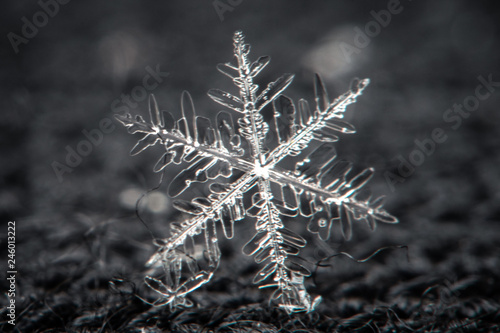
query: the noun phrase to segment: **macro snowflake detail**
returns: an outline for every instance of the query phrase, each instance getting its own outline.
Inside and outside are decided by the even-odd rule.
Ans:
[[[171,197],[177,197],[193,183],[210,182],[209,195],[195,198],[190,201],[178,200],[173,202],[175,209],[193,216],[185,221],[170,223],[170,237],[156,241],[158,250],[147,263],[162,274],[145,277],[146,284],[162,296],[153,305],[168,305],[172,308],[191,306],[192,302],[185,296],[211,279],[220,262],[216,223],[220,221],[225,238],[231,239],[234,234],[234,222],[242,220],[255,222],[256,235],[243,247],[243,253],[254,257],[263,267],[255,276],[253,283],[269,282],[259,288],[271,287],[276,288],[271,298],[289,313],[314,310],[322,297],[312,298],[305,289],[304,278],[311,274],[297,259],[300,249],[306,246],[306,239],[285,226],[283,216],[294,217],[298,215],[309,218],[307,230],[318,235],[322,240],[328,240],[333,223],[340,223],[344,239],[351,239],[353,221],[365,221],[373,231],[377,221],[396,224],[398,220],[383,209],[383,197],[373,198],[363,188],[375,171],[371,168],[351,176],[352,163],[337,159],[334,144],[338,139],[338,133],[355,133],[354,125],[342,120],[347,106],[355,102],[369,83],[369,79],[353,80],[349,91],[330,101],[321,78],[316,74],[314,84],[316,108],[312,111],[306,99],[299,100],[297,109],[291,99],[281,94],[293,80],[293,74],[284,74],[261,91],[253,79],[268,65],[270,57],[263,56],[252,62],[248,58],[250,46],[244,42],[244,35],[238,31],[233,35],[235,63],[218,64],[217,69],[230,78],[238,89],[239,96],[217,89],[208,90],[209,97],[232,112],[220,111],[213,127],[210,119],[196,115],[192,99],[188,92],[183,92],[181,100],[182,118],[176,121],[168,112],[160,112],[153,95],[149,100],[150,122],[145,121],[141,116],[117,115],[117,119],[125,125],[130,133],[143,133],[144,137],[132,149],[131,154],[135,155],[156,144],[162,144],[166,151],[153,169],[157,173],[171,163],[180,164],[184,162],[188,164],[169,184],[168,192]],[[280,166],[280,162],[289,156],[297,156],[305,150],[310,151],[291,171]],[[273,119],[266,122],[261,112],[267,106],[273,108]],[[274,147],[269,147],[267,138],[273,132],[276,136]],[[232,117],[237,117],[236,127]]]

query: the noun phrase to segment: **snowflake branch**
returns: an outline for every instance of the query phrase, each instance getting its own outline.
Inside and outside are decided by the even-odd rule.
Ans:
[[[216,102],[244,114],[244,117],[239,119],[240,131],[241,135],[248,139],[252,150],[253,156],[259,164],[264,164],[264,151],[263,142],[269,129],[268,124],[264,121],[260,111],[266,105],[274,100],[292,81],[294,76],[290,74],[286,74],[269,84],[268,87],[257,96],[258,85],[254,84],[253,79],[269,62],[269,56],[261,57],[256,61],[252,63],[248,60],[248,55],[250,51],[250,46],[245,44],[243,32],[237,31],[234,36],[234,54],[237,60],[237,67],[228,63],[218,66],[219,71],[233,79],[233,83],[239,88],[239,98],[217,89],[211,89],[207,94]]]
[[[303,277],[311,274],[306,268],[290,259],[288,255],[297,255],[301,247],[306,245],[305,239],[290,230],[285,228],[281,220],[279,211],[274,203],[269,180],[260,178],[258,182],[259,188],[253,199],[253,205],[249,212],[257,217],[256,225],[257,233],[243,248],[243,254],[254,255],[257,263],[267,263],[256,275],[253,282],[258,284],[274,274],[274,283],[264,285],[259,288],[277,287],[273,299],[281,299],[280,307],[284,308],[289,313],[301,311],[311,311],[316,303],[312,302],[303,284]]]
[[[203,270],[199,270],[196,260],[193,256],[194,249],[188,251],[184,245],[184,251],[177,248],[166,247],[160,250],[161,252],[156,256],[160,257],[165,273],[165,278],[166,284],[156,278],[149,276],[145,276],[145,283],[162,296],[152,305],[159,306],[169,304],[171,309],[179,307],[188,307],[192,305],[184,296],[197,289],[202,285],[210,281],[219,264],[220,252],[217,243],[215,224],[204,221],[202,227],[204,234],[205,244],[208,260],[208,267]],[[183,279],[182,268],[184,262],[186,262],[189,268],[189,275]]]
[[[360,81],[356,80],[351,84],[351,89],[330,103],[326,109],[321,110],[319,103],[313,115],[304,115],[304,113],[309,113],[307,103],[303,99],[300,105],[303,105],[300,111],[301,118],[307,120],[302,123],[303,128],[299,129],[288,141],[282,143],[269,154],[266,160],[266,165],[274,165],[287,156],[292,155],[297,155],[308,145],[311,140],[315,138],[315,134],[326,127],[334,131],[346,133],[355,133],[354,128],[350,124],[343,122],[331,125],[326,121],[335,118],[341,119],[347,106],[355,102],[369,83],[369,79],[364,79]],[[323,88],[323,83],[317,74],[317,81]],[[323,94],[322,97],[317,97],[317,101],[324,100],[325,96]],[[330,141],[337,141],[338,138],[333,137]]]

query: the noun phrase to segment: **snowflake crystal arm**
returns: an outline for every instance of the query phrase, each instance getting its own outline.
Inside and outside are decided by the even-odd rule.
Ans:
[[[291,99],[281,94],[293,80],[293,74],[284,74],[261,91],[253,80],[271,60],[266,55],[251,63],[248,58],[250,48],[241,32],[236,32],[233,39],[236,65],[230,63],[218,64],[218,70],[230,78],[238,89],[239,96],[217,89],[208,90],[209,97],[239,115],[237,131],[230,112],[222,111],[217,115],[216,126],[212,127],[210,119],[197,116],[189,93],[184,92],[181,101],[182,118],[177,121],[167,112],[160,113],[154,97],[150,97],[150,123],[139,116],[121,115],[116,116],[128,129],[130,133],[144,133],[143,137],[130,152],[134,155],[160,142],[166,151],[153,170],[160,171],[169,164],[187,162],[188,166],[173,179],[168,188],[169,196],[176,197],[194,183],[211,181],[209,196],[186,201],[174,200],[175,208],[194,217],[180,223],[172,221],[170,237],[156,242],[159,249],[147,264],[164,269],[160,277],[146,276],[146,284],[162,296],[154,305],[169,304],[171,308],[191,305],[185,296],[210,280],[219,264],[220,258],[215,223],[220,221],[226,239],[234,236],[234,222],[247,217],[255,217],[256,234],[243,248],[243,253],[254,257],[263,267],[255,276],[254,283],[260,283],[272,277],[272,282],[262,286],[276,288],[272,298],[289,313],[314,310],[322,297],[311,298],[304,287],[304,280],[311,272],[294,258],[306,244],[306,239],[285,227],[282,216],[299,216],[310,217],[307,229],[324,240],[329,238],[332,223],[339,222],[345,239],[351,239],[353,221],[365,221],[374,230],[377,221],[396,224],[398,220],[382,208],[383,198],[372,199],[362,188],[372,178],[374,170],[369,168],[356,175],[349,175],[353,165],[343,160],[337,161],[333,142],[338,141],[338,133],[355,133],[354,125],[342,120],[346,107],[355,101],[369,83],[368,79],[354,80],[349,91],[331,101],[320,77],[316,75],[314,84],[316,109],[312,112],[307,101],[299,100],[297,110]],[[264,143],[271,126],[265,122],[261,112],[268,104],[273,106],[278,146],[270,152]],[[297,162],[293,171],[283,169],[278,165],[286,156],[299,156],[314,140],[322,143],[301,161]],[[243,197],[253,191],[250,207],[244,207]],[[248,152],[240,146],[243,139],[248,143]],[[233,177],[233,170],[238,170],[237,177]]]

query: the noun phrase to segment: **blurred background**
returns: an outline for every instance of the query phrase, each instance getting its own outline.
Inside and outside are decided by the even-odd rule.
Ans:
[[[320,1],[316,2],[227,0],[203,1],[122,1],[118,2],[43,0],[10,2],[0,12],[2,32],[0,75],[1,142],[0,197],[2,276],[7,270],[7,221],[16,221],[17,326],[6,324],[6,309],[1,310],[0,329],[27,332],[90,330],[134,332],[143,327],[151,332],[172,330],[183,332],[217,329],[224,331],[267,331],[401,330],[416,331],[493,331],[499,319],[500,275],[500,143],[498,132],[500,123],[499,10],[493,1]],[[288,71],[297,75],[285,93],[296,101],[301,97],[313,102],[313,73],[322,74],[332,98],[346,91],[353,76],[372,80],[356,104],[349,107],[346,118],[356,126],[358,134],[342,137],[337,147],[340,156],[353,162],[359,168],[373,166],[378,171],[371,184],[374,193],[387,196],[387,209],[401,220],[399,225],[381,225],[373,234],[364,226],[356,227],[353,239],[344,243],[336,233],[328,242],[321,242],[305,231],[306,220],[289,221],[304,229],[311,250],[303,255],[316,274],[306,284],[313,295],[321,294],[324,300],[315,313],[291,318],[266,304],[270,293],[250,284],[258,266],[239,251],[253,233],[252,219],[239,224],[232,242],[222,241],[223,256],[220,268],[212,283],[191,295],[196,307],[174,313],[147,305],[136,296],[152,301],[154,295],[143,286],[144,263],[155,250],[150,236],[168,237],[168,222],[184,218],[174,211],[165,190],[169,180],[184,166],[168,168],[160,185],[161,175],[151,172],[162,151],[159,146],[131,158],[129,152],[139,138],[129,134],[113,117],[118,111],[147,116],[147,95],[154,92],[161,109],[180,117],[180,95],[184,89],[192,94],[198,114],[213,118],[221,108],[205,94],[211,87],[235,92],[229,80],[215,69],[216,63],[232,61],[232,34],[241,29],[252,46],[251,59],[270,54],[272,61],[258,79],[262,86]],[[343,256],[318,261],[344,250],[359,260],[388,245],[368,262],[358,263]],[[147,193],[138,206],[143,224],[136,214],[137,199]],[[0,304],[7,305],[8,297],[1,297]],[[2,278],[2,293],[9,286]]]

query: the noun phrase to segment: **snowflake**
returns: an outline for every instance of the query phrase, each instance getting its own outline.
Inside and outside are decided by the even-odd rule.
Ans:
[[[382,209],[383,197],[374,199],[362,189],[373,175],[374,171],[371,167],[358,174],[350,175],[352,164],[343,160],[337,161],[333,142],[338,141],[338,133],[355,133],[354,126],[343,120],[344,112],[348,105],[355,102],[369,83],[369,79],[353,80],[349,91],[331,101],[320,77],[316,74],[314,84],[316,108],[312,110],[306,100],[300,99],[297,110],[291,98],[281,94],[292,81],[294,75],[284,74],[261,91],[254,79],[270,61],[269,56],[262,56],[252,63],[248,58],[250,48],[240,31],[233,35],[236,64],[226,63],[217,65],[217,69],[231,79],[239,91],[239,96],[217,89],[209,89],[208,96],[233,112],[219,111],[214,128],[209,118],[196,116],[191,95],[183,91],[181,102],[182,118],[176,121],[168,112],[160,112],[154,96],[149,98],[150,122],[146,122],[141,116],[116,115],[131,133],[144,133],[130,153],[134,155],[159,142],[167,150],[154,168],[157,173],[171,163],[178,164],[185,162],[189,164],[169,184],[168,192],[171,197],[177,197],[193,183],[210,181],[209,196],[195,198],[190,201],[176,200],[173,204],[176,209],[193,217],[182,222],[170,222],[171,234],[169,238],[156,240],[158,250],[147,263],[162,274],[145,277],[146,284],[162,296],[153,305],[170,305],[171,309],[193,305],[186,295],[209,281],[219,265],[220,253],[215,223],[220,221],[225,238],[231,239],[234,234],[234,221],[255,219],[256,234],[243,248],[243,254],[254,256],[257,263],[265,265],[255,276],[253,283],[270,282],[260,287],[275,287],[272,297],[286,312],[312,311],[321,299],[320,295],[313,299],[304,288],[304,278],[311,274],[297,259],[298,252],[307,244],[305,239],[284,225],[283,216],[293,217],[299,215],[310,218],[307,229],[327,241],[333,223],[340,223],[344,239],[351,239],[353,221],[364,221],[374,230],[377,221],[397,224],[397,219]],[[321,143],[290,170],[281,167],[280,162],[290,156],[297,156],[316,141]],[[272,105],[274,119],[266,123],[261,112],[267,105]],[[277,141],[271,150],[265,137],[275,133]],[[232,115],[238,116],[236,128]],[[244,203],[245,195],[252,196]]]

